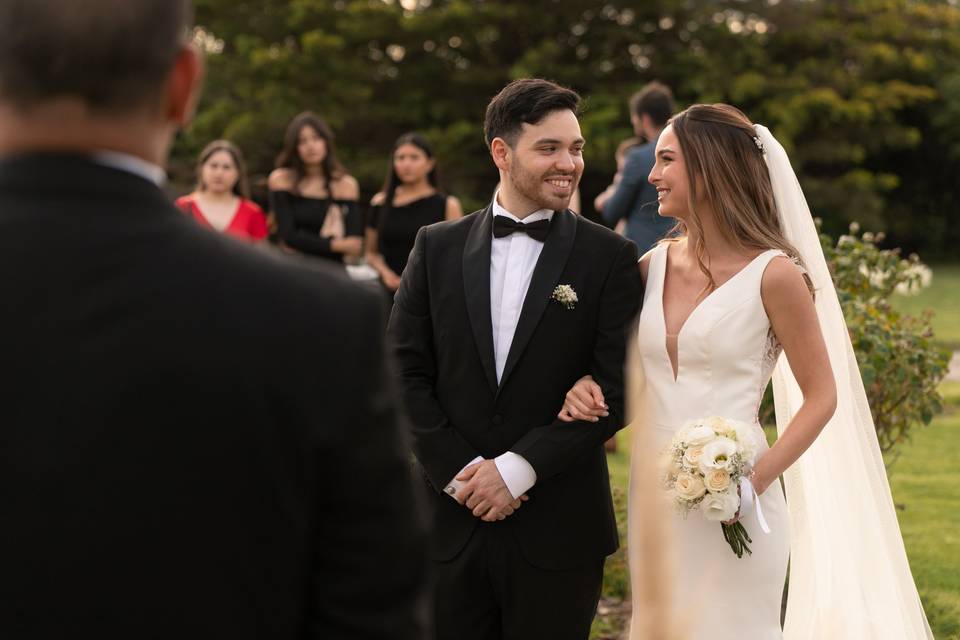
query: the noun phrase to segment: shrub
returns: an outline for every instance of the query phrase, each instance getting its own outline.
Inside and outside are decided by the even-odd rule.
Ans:
[[[915,254],[906,259],[901,257],[899,249],[881,249],[876,245],[884,239],[869,232],[860,234],[858,224],[850,225],[850,233],[842,236],[835,242],[828,236],[821,233],[821,243],[832,274],[856,355],[875,425],[881,450],[890,464],[896,459],[895,447],[908,438],[911,427],[928,424],[942,409],[942,399],[937,388],[948,371],[949,353],[933,344],[933,332],[930,322],[934,312],[928,309],[919,317],[903,315],[893,309],[889,301],[893,295],[912,295],[930,283],[931,271]],[[761,417],[765,423],[772,422],[773,408],[768,396]]]

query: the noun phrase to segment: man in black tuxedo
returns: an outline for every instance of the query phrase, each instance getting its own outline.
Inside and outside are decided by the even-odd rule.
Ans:
[[[487,106],[485,136],[502,183],[491,205],[462,219],[429,226],[419,233],[390,317],[388,334],[398,355],[407,406],[413,421],[415,455],[431,495],[436,638],[441,639],[586,639],[598,601],[605,558],[618,544],[603,443],[623,426],[623,374],[627,333],[642,300],[636,246],[605,228],[580,218],[566,208],[583,171],[582,138],[577,118],[578,94],[547,81],[527,79],[508,84]],[[609,405],[605,416],[568,423],[557,419],[567,391],[585,375],[593,375]]]
[[[187,121],[201,75],[200,57],[187,40],[191,8],[186,0],[89,0],[79,9],[69,0],[2,0],[0,6],[0,318],[4,376],[0,423],[0,637],[21,640],[73,637],[128,640],[133,638],[410,639],[422,637],[421,585],[427,564],[425,525],[418,520],[408,456],[383,360],[378,295],[361,291],[330,268],[309,269],[257,252],[198,226],[170,204],[158,185],[173,132]]]

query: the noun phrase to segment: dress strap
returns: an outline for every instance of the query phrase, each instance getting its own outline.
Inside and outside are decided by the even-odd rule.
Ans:
[[[659,244],[647,252],[644,257],[649,256],[649,266],[647,272],[647,276],[644,286],[644,304],[646,304],[648,296],[656,296],[657,299],[662,299],[662,290],[664,284],[668,244],[664,242]]]

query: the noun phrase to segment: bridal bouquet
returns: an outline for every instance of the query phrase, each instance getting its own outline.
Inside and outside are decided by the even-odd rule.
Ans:
[[[710,417],[686,422],[678,431],[664,453],[663,466],[663,481],[678,509],[685,517],[698,510],[705,519],[722,523],[733,518],[741,508],[740,484],[747,480],[760,449],[760,432],[756,425],[718,417]],[[748,544],[753,542],[739,521],[731,525],[721,524],[724,537],[736,555],[741,558],[744,552],[751,554]]]

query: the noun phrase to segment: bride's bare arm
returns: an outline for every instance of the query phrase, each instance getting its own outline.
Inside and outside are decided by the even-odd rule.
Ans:
[[[836,406],[836,385],[811,294],[799,269],[787,258],[779,257],[771,261],[763,276],[761,287],[763,303],[775,334],[782,345],[793,374],[803,394],[803,403],[791,422],[771,449],[757,462],[753,483],[758,493],[765,491],[769,485],[794,463],[813,442],[834,413]]]

